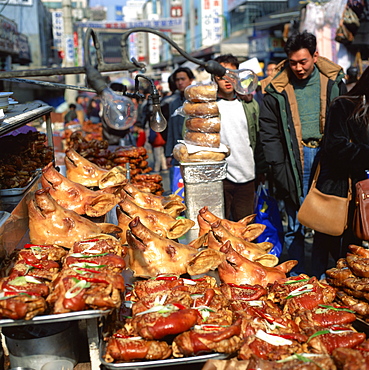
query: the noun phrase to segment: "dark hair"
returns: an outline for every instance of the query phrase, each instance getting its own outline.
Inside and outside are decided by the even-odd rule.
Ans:
[[[196,78],[195,77],[191,69],[187,67],[178,67],[173,73],[173,78],[175,81],[177,73],[183,72],[187,74],[188,78],[192,80]]]
[[[239,62],[237,58],[231,54],[224,54],[215,58],[214,60],[219,63],[230,64],[235,65],[236,67],[237,70],[239,66]]]
[[[346,74],[351,78],[357,79],[359,71],[357,67],[353,66],[351,66],[347,69],[347,73]]]
[[[313,34],[308,32],[305,30],[304,32],[300,33],[295,33],[290,36],[286,42],[285,46],[284,47],[284,51],[288,57],[291,52],[295,52],[298,51],[302,49],[308,49],[308,50],[312,57],[316,51],[316,50],[317,45],[316,38]]]
[[[171,74],[168,78],[168,83],[170,91],[173,93],[175,92],[177,88],[175,82],[174,78],[174,74]]]
[[[278,62],[275,60],[270,60],[267,64],[267,66],[274,64],[272,65],[278,65]]]
[[[76,105],[72,103],[69,104],[69,109],[76,109]]]
[[[355,107],[352,113],[351,118],[358,120],[363,120],[365,125],[369,125],[369,68],[367,67],[362,75],[351,90],[344,95],[337,97],[335,100],[342,98],[345,98],[355,103]]]

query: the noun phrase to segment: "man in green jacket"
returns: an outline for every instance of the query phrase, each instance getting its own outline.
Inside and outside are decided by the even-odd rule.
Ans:
[[[297,219],[297,214],[300,206],[309,189],[310,172],[322,138],[327,110],[332,99],[344,93],[346,89],[343,79],[344,75],[342,68],[328,59],[319,56],[316,47],[316,39],[314,35],[305,31],[291,36],[287,41],[284,48],[288,58],[281,62],[276,68],[275,77],[269,77],[261,82],[265,95],[260,112],[260,136],[267,163],[271,166],[273,178],[278,197],[284,200],[288,223],[285,239],[285,244],[290,258],[298,261],[298,265],[294,269],[291,275],[305,272],[304,259],[304,229]]]
[[[259,104],[254,100],[252,95],[242,96],[241,99],[237,96],[232,85],[225,79],[214,75],[214,79],[218,86],[218,103],[221,119],[221,142],[231,148],[231,153],[227,159],[227,177],[223,183],[224,189],[225,211],[225,218],[237,221],[254,212],[255,180],[256,173],[262,173],[266,171],[265,161],[260,143],[258,134],[259,126],[258,122],[259,118]],[[229,69],[238,69],[239,65],[237,58],[230,54],[225,54],[214,59],[223,66]]]

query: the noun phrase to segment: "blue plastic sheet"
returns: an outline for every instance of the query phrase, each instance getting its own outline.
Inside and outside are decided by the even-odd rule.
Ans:
[[[283,227],[277,200],[270,195],[268,189],[263,185],[259,185],[256,195],[256,203],[255,210],[256,216],[254,222],[262,224],[267,227],[264,231],[256,240],[257,243],[265,242],[269,242],[273,244],[273,248],[269,253],[279,257],[282,252],[284,240],[284,236]]]

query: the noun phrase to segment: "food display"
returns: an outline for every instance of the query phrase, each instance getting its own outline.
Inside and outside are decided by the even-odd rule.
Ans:
[[[125,287],[121,273],[125,266],[124,258],[126,250],[116,238],[100,236],[94,239],[75,242],[69,253],[65,248],[55,245],[26,244],[23,249],[17,251],[14,264],[11,268],[7,277],[0,279],[0,318],[22,319],[29,320],[37,315],[46,314],[57,314],[88,309],[96,309],[107,310],[119,307]]]
[[[127,292],[125,298],[131,307],[130,317],[124,318],[118,322],[112,332],[105,335],[106,344],[102,357],[107,364],[112,363],[117,366],[144,360],[150,361],[188,357],[213,353],[224,353],[235,358],[234,365],[237,369],[237,360],[243,369],[254,369],[256,364],[262,369],[295,369],[298,363],[313,364],[329,364],[328,370],[348,367],[355,356],[355,363],[368,364],[369,358],[367,350],[369,343],[364,333],[357,332],[353,326],[356,317],[353,311],[334,303],[336,289],[328,285],[306,275],[280,279],[263,287],[259,285],[217,283],[215,278],[206,275],[200,278],[183,278],[176,275],[161,275],[153,279],[136,281],[131,290]]]
[[[369,270],[368,266],[369,251],[361,246],[351,245],[349,246],[350,252],[346,258],[339,259],[336,266],[326,271],[327,281],[338,290],[336,300],[349,308],[355,312],[357,316],[369,323]]]
[[[179,239],[193,227],[194,221],[177,217],[186,208],[180,197],[156,195],[137,186],[135,180],[145,184],[144,175],[156,182],[161,177],[139,173],[129,180],[125,175],[125,168],[117,165],[108,170],[92,163],[72,148],[66,152],[67,177],[62,176],[50,163],[42,169],[42,188],[27,195],[30,243],[19,250],[5,277],[0,280],[0,319],[31,320],[37,316],[60,315],[98,310],[111,313],[103,332],[102,365],[133,366],[138,362],[173,361],[213,354],[222,354],[242,363],[245,369],[292,369],[307,363],[328,369],[347,368],[353,364],[369,364],[369,343],[365,333],[358,332],[355,325],[358,317],[368,321],[369,304],[366,289],[368,251],[358,246],[350,246],[351,253],[333,269],[327,271],[327,283],[305,275],[286,277],[297,262],[292,260],[281,263],[277,257],[269,253],[273,245],[267,242],[256,244],[255,239],[264,232],[265,226],[254,222],[254,214],[236,222],[220,218],[205,207],[198,210],[199,236],[185,245]],[[117,212],[116,224],[94,222],[84,216],[104,216],[109,212]],[[142,156],[137,149],[121,149],[122,158]]]
[[[96,140],[87,141],[80,133],[76,132],[71,135],[69,149],[65,152],[70,154],[70,151],[77,153],[89,162],[97,166],[102,170],[110,170],[114,168],[125,168],[129,165],[131,183],[143,191],[159,195],[163,194],[162,177],[159,175],[148,174],[153,170],[148,165],[148,156],[145,147],[121,146],[117,147],[113,152],[108,149],[108,142]],[[98,186],[96,185],[85,185],[88,186]],[[72,178],[72,180],[78,182],[77,180]]]
[[[31,131],[24,134],[19,134],[15,136],[10,135],[1,137],[0,140],[1,149],[0,162],[0,189],[22,188],[26,186],[35,174],[36,170],[42,168],[53,160],[53,149],[45,144],[46,140],[46,135],[35,131]]]

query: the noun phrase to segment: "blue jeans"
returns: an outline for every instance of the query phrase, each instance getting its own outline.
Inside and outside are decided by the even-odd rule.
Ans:
[[[304,241],[305,237],[304,228],[297,220],[297,215],[299,208],[298,206],[288,199],[285,199],[285,208],[287,216],[287,230],[285,236],[285,245],[290,259],[297,260],[298,263],[291,272],[291,276],[300,274],[301,273],[305,273],[305,260]],[[308,192],[310,185],[310,175],[312,166],[316,155],[319,149],[306,147],[304,145],[303,150],[304,157],[303,180],[303,197],[301,197],[301,203]]]

